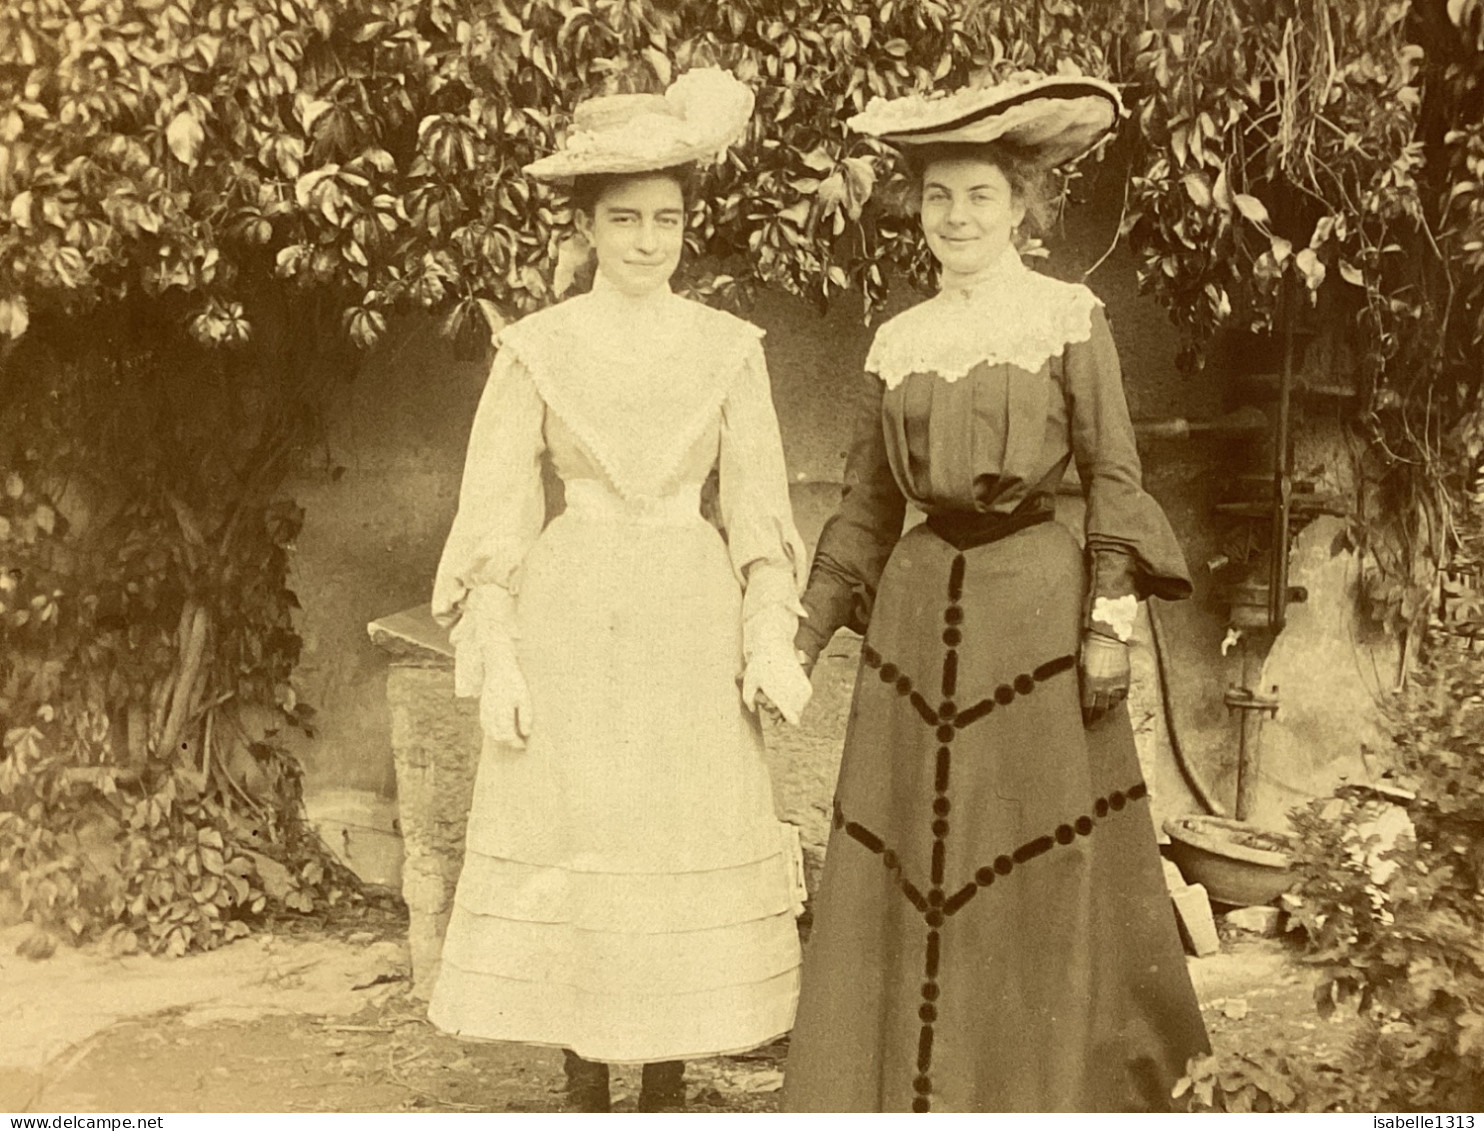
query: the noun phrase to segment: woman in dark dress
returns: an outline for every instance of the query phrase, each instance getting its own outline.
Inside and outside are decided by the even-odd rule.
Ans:
[[[1127,642],[1140,598],[1184,599],[1191,589],[1181,552],[1161,508],[1144,490],[1115,349],[1099,301],[1085,286],[1062,283],[1024,267],[1012,241],[1045,171],[1088,150],[1115,124],[1121,107],[1113,88],[1090,80],[1041,79],[936,98],[875,103],[851,125],[904,146],[920,178],[922,229],[942,269],[940,294],[882,325],[868,357],[841,506],[820,537],[797,644],[811,664],[840,625],[865,634],[785,1085],[785,1108],[803,1111],[1164,1110],[1188,1058],[1209,1048],[1165,887],[1126,706]],[[1072,461],[1086,493],[1085,547],[1052,518],[1056,489]],[[907,502],[927,513],[923,524],[901,535]]]

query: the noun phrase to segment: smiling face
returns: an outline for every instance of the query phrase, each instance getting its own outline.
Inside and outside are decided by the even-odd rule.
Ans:
[[[949,157],[932,160],[923,172],[920,219],[929,248],[942,266],[945,280],[978,275],[994,264],[1010,244],[1014,231],[1025,217],[1026,207],[998,165],[978,157]]]
[[[686,214],[682,188],[674,177],[664,174],[624,177],[602,187],[590,212],[579,210],[576,217],[578,227],[596,254],[598,269],[615,289],[638,298],[666,286],[678,265],[684,242]]]

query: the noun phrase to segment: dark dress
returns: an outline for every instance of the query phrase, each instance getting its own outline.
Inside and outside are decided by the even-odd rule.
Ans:
[[[1097,595],[1180,598],[1191,592],[1182,556],[1160,507],[1144,492],[1115,349],[1100,307],[1089,291],[1030,273],[1016,261],[985,287],[936,297],[882,327],[868,363],[841,507],[820,536],[799,644],[816,654],[842,624],[865,634],[788,1066],[783,1106],[795,1111],[1163,1111],[1189,1057],[1209,1049],[1165,887],[1126,705],[1088,729],[1081,718],[1076,662],[1090,584]],[[1057,484],[1074,458],[1087,494],[1086,550],[1051,516]],[[900,536],[908,500],[929,514],[925,523]]]

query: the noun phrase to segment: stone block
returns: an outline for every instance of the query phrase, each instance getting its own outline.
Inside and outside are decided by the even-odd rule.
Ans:
[[[1166,886],[1168,891],[1173,893],[1187,886],[1186,881],[1178,868],[1173,861],[1161,858]]]
[[[428,998],[436,977],[442,942],[463,860],[464,836],[482,744],[476,701],[454,698],[452,664],[444,632],[432,621],[426,606],[390,616],[367,627],[372,639],[394,659],[387,675],[387,694],[403,853],[400,884],[409,913],[409,940],[414,996]]]
[[[1275,937],[1280,934],[1280,910],[1273,906],[1258,905],[1234,909],[1223,915],[1223,921],[1231,927],[1265,937]]]
[[[814,693],[799,727],[764,723],[766,758],[770,774],[777,816],[800,829],[806,880],[811,891],[817,890],[826,846],[830,834],[833,797],[856,672],[859,662],[859,638],[843,630],[822,654],[813,676]]]
[[[1188,951],[1199,957],[1204,957],[1216,953],[1220,948],[1220,943],[1206,890],[1202,884],[1191,884],[1171,894],[1182,937]]]
[[[409,910],[409,940],[413,972],[413,994],[425,997],[432,992],[441,946],[463,860],[464,837],[482,742],[475,701],[454,698],[451,669],[398,664],[389,669],[387,687],[403,846],[403,895]]]

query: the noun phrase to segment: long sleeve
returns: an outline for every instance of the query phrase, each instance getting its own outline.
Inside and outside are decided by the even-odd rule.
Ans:
[[[798,600],[808,554],[793,521],[781,440],[762,348],[755,340],[749,342],[747,356],[722,405],[719,456],[719,509],[734,570],[743,585],[744,650],[748,658],[765,640],[790,646],[797,618],[804,612]]]
[[[841,504],[821,533],[803,602],[809,618],[801,624],[796,643],[813,658],[818,656],[839,627],[846,626],[863,634],[868,624],[879,579],[902,530],[907,502],[893,475],[888,459],[882,423],[883,382],[876,375],[866,372],[858,391],[851,447],[846,462]]]
[[[497,353],[473,423],[462,480],[457,513],[443,551],[434,584],[432,614],[444,626],[454,626],[466,610],[466,600],[473,591],[481,594],[478,604],[491,629],[510,629],[510,592],[515,574],[541,530],[545,514],[540,458],[544,445],[543,433],[544,405],[525,367],[506,349]]]
[[[1142,488],[1142,472],[1124,393],[1117,352],[1103,310],[1094,307],[1089,340],[1068,344],[1064,357],[1073,454],[1087,500],[1085,531],[1091,571],[1090,596],[1112,598],[1156,596],[1168,600],[1188,598],[1192,589],[1183,554],[1162,507]]]

